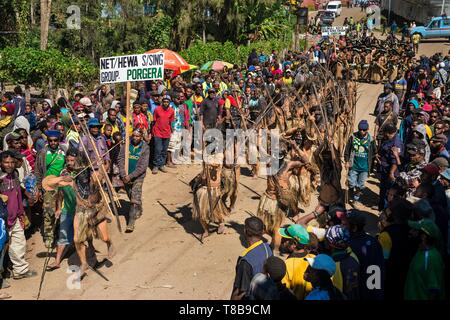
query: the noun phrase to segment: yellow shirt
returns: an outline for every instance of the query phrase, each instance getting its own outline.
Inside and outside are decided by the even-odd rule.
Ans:
[[[291,86],[293,82],[293,78],[291,77],[287,78],[283,77],[283,81],[286,86]]]
[[[304,258],[312,258],[316,256],[312,254],[308,254],[305,256],[301,257],[301,255],[296,256],[286,259],[285,263],[286,265],[286,276],[282,279],[282,283],[286,285],[287,288],[291,289],[299,300],[304,300],[307,295],[312,291],[312,287],[311,283],[304,280],[304,274],[306,270],[309,265],[307,261],[304,260]]]
[[[418,34],[414,34],[412,37],[412,41],[414,44],[418,44],[420,41],[420,35]]]
[[[428,139],[431,139],[433,135],[431,128],[427,125],[425,125],[426,133],[428,137]]]
[[[389,234],[386,232],[381,232],[378,237],[378,240],[382,248],[383,252],[384,259],[388,259],[389,258],[392,247],[392,241]]]
[[[111,135],[112,135],[116,132],[120,132],[119,128],[117,124],[116,125],[112,125],[108,123],[108,126],[109,124],[112,128],[112,132]],[[106,124],[104,124],[102,128],[102,133],[104,133],[105,128]]]

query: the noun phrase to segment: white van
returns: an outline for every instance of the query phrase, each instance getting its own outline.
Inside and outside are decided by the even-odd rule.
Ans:
[[[335,16],[336,17],[341,15],[342,8],[342,4],[341,1],[331,1],[327,4],[326,11],[334,12]]]

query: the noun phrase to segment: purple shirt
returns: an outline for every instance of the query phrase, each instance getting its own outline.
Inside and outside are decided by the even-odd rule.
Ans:
[[[82,148],[81,142],[85,147],[89,157],[93,163],[95,169],[98,169],[98,164],[96,163],[98,159],[90,138],[84,135],[81,139],[80,148],[79,146],[80,152],[84,153],[83,146]],[[95,142],[99,155],[102,156],[103,160],[108,161],[110,160],[109,153],[107,153],[108,149],[105,138],[101,135],[100,135],[96,138],[92,136],[92,141],[94,141]]]
[[[10,175],[8,174],[1,179],[0,180],[0,194],[8,196],[7,205],[8,216],[7,223],[7,229],[11,228],[15,223],[18,217],[24,214],[24,210],[22,200],[22,196],[19,178],[18,174],[19,173],[15,172]]]

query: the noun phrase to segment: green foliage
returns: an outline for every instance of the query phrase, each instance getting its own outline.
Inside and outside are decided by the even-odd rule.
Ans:
[[[37,49],[21,47],[7,47],[0,51],[0,81],[9,81],[15,83],[20,83],[38,86],[45,85],[51,77],[54,84],[58,86],[66,86],[78,81],[86,83],[89,83],[97,77],[97,68],[84,58],[78,58],[63,54],[57,50],[51,49],[44,51]]]
[[[232,63],[240,63],[238,64],[246,63],[249,55],[254,48],[258,53],[262,52],[265,54],[270,54],[273,49],[279,51],[289,47],[289,42],[284,42],[280,40],[272,40],[270,41],[257,41],[248,45],[235,46],[233,43],[228,41],[224,43],[216,42],[209,42],[205,44],[199,41],[195,42],[186,50],[181,51],[180,54],[188,63],[200,66],[208,61],[221,60]]]

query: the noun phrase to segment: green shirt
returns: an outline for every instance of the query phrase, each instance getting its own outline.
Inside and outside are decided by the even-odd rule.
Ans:
[[[444,287],[444,264],[440,253],[435,247],[428,250],[419,249],[411,262],[408,272],[407,277],[404,294],[406,300],[430,300],[433,292],[437,293],[438,298],[442,300],[445,296]]]
[[[192,99],[189,99],[185,101],[186,106],[187,105],[189,112],[189,123],[192,124],[193,124],[194,120],[194,111],[193,107],[194,103]]]
[[[352,145],[354,153],[353,163],[352,170],[359,172],[369,172],[369,150],[371,139],[369,134],[365,139],[361,139],[354,135],[353,138],[353,145]]]
[[[72,186],[65,186],[59,188],[63,193],[63,206],[61,212],[61,214],[66,214],[73,215],[75,214],[76,206],[76,194]],[[62,175],[75,177],[75,173],[70,173],[66,170],[62,170],[64,171],[60,173]]]
[[[143,144],[143,142],[142,141],[139,145],[135,146],[132,146],[134,145],[130,143],[129,152],[129,174],[133,173],[136,169],[137,164],[142,150]]]
[[[47,152],[46,157],[46,172],[45,176],[53,175],[58,177],[63,169],[65,164],[65,155],[63,151],[59,149],[56,151],[51,151],[50,148]]]

